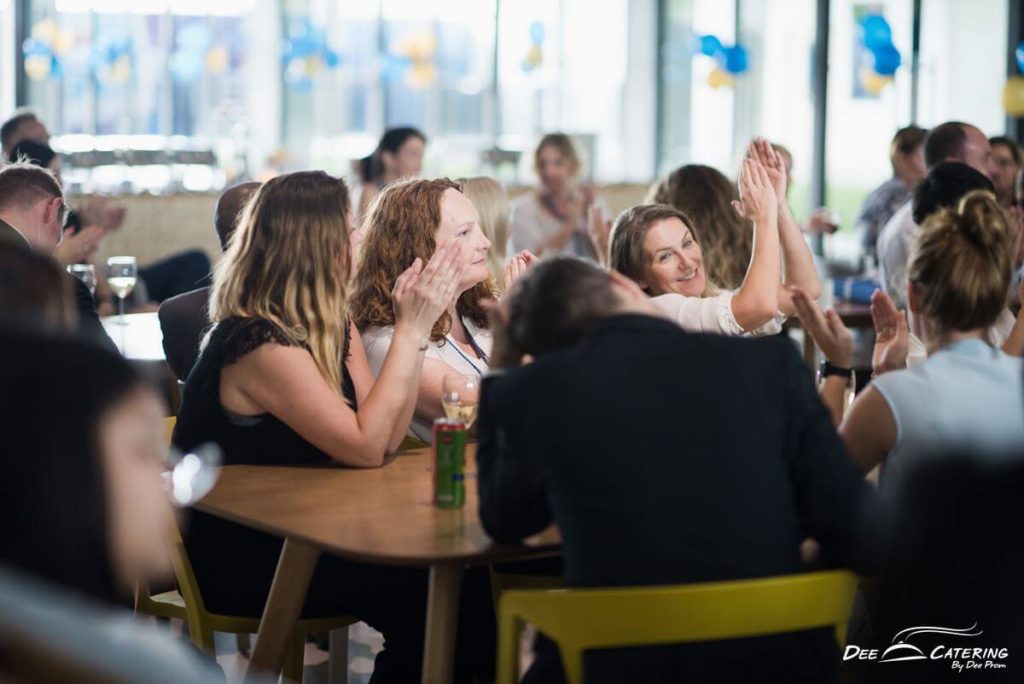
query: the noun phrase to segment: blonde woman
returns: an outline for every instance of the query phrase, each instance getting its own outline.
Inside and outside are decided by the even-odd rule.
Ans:
[[[916,330],[929,351],[927,360],[907,368],[909,327],[905,318],[878,292],[872,306],[877,334],[873,363],[876,379],[857,397],[839,428],[852,458],[865,474],[883,463],[883,486],[916,459],[959,448],[992,459],[1019,453],[1024,441],[1024,361],[990,345],[986,338],[987,331],[1004,310],[1011,275],[1007,217],[991,192],[971,191],[954,209],[942,209],[925,220],[908,267],[907,295]],[[802,319],[834,367],[848,368],[852,345],[849,334],[834,312],[823,315],[804,294],[797,291],[793,293]],[[822,398],[835,416],[841,415],[842,383],[829,378],[823,387]]]
[[[610,252],[611,267],[635,281],[665,313],[686,329],[731,335],[752,334],[773,334],[781,331],[781,324],[794,310],[785,284],[797,284],[816,294],[820,285],[810,252],[797,226],[790,219],[780,220],[779,207],[785,196],[785,177],[782,161],[763,140],[751,144],[751,156],[743,161],[739,178],[740,200],[734,204],[735,209],[755,227],[752,254],[743,282],[736,290],[723,289],[708,276],[698,235],[702,227],[694,225],[690,217],[672,206],[662,204],[634,206],[619,216],[613,229]],[[785,262],[785,278],[779,265]]]
[[[413,260],[395,281],[390,299],[395,320],[393,340],[375,381],[360,336],[346,317],[351,254],[349,235],[353,220],[346,183],[321,172],[300,172],[277,177],[260,186],[249,203],[214,280],[209,309],[214,326],[186,383],[173,442],[185,450],[207,440],[221,444],[226,464],[294,465],[339,463],[350,467],[379,467],[404,437],[414,410],[427,340],[434,324],[451,299],[462,274],[461,245],[454,241],[443,244],[429,260]],[[378,659],[379,681],[415,681],[420,674],[426,575],[420,570],[390,570],[326,558],[320,561],[306,604],[306,615],[349,613],[361,617],[385,634],[388,646]],[[262,611],[281,549],[280,539],[196,512],[185,540],[207,607],[216,612],[258,616]]]
[[[506,248],[508,240],[510,205],[504,189],[497,180],[487,177],[472,177],[458,180],[462,193],[468,197],[476,209],[479,216],[480,227],[492,245],[487,258],[489,269],[496,283],[502,283],[506,266]]]
[[[513,204],[509,234],[509,252],[529,251],[539,256],[564,253],[599,261],[603,250],[592,235],[591,226],[594,211],[602,215],[607,213],[602,201],[596,196],[592,185],[579,183],[581,163],[571,138],[565,133],[550,133],[543,136],[536,149],[534,157],[534,167],[541,186],[518,199]]]

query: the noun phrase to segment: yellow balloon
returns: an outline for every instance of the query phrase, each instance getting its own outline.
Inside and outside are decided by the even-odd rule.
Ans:
[[[1018,76],[1009,78],[1003,90],[1003,94],[1002,98],[1005,111],[1011,116],[1016,117],[1020,117],[1024,116],[1024,77]]]
[[[59,29],[55,21],[51,19],[46,19],[38,22],[32,27],[31,32],[32,37],[49,45],[52,47],[56,42],[59,34]]]
[[[709,86],[715,89],[728,86],[732,86],[734,83],[732,76],[727,72],[719,68],[715,68],[708,74],[707,82]]]
[[[27,76],[32,80],[37,81],[41,81],[46,79],[50,73],[51,67],[51,57],[42,55],[33,55],[24,58],[24,69]]]
[[[414,62],[407,72],[406,78],[406,82],[409,87],[415,89],[420,89],[425,88],[433,84],[437,77],[437,70],[435,66],[432,62],[424,61]]]
[[[871,69],[866,67],[860,71],[860,83],[863,89],[871,94],[877,95],[887,86],[894,81],[892,77],[888,77],[877,74]]]
[[[541,45],[533,45],[526,52],[526,56],[522,58],[522,63],[531,69],[536,69],[544,64],[544,53],[541,49]]]
[[[311,56],[306,58],[305,57],[303,73],[306,77],[313,77],[321,70],[322,64],[321,59]]]
[[[209,73],[216,75],[223,73],[227,68],[229,61],[229,53],[226,47],[218,45],[213,47],[207,52],[205,60],[206,64],[206,68]]]
[[[123,85],[129,80],[131,73],[131,61],[126,55],[118,58],[115,62],[111,64],[106,80],[111,85]]]

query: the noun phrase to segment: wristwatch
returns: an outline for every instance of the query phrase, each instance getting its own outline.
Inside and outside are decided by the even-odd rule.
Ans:
[[[832,376],[837,376],[842,377],[848,380],[852,377],[853,373],[852,368],[845,368],[833,365],[826,359],[821,362],[818,373],[819,380]]]

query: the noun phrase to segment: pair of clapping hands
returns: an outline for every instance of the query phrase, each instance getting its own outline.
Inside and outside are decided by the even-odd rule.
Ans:
[[[905,313],[897,309],[892,299],[881,290],[876,290],[871,297],[871,311],[876,337],[872,358],[872,370],[876,374],[906,368],[909,349],[909,326]],[[823,312],[798,286],[790,289],[796,312],[806,334],[811,336],[831,365],[843,368],[851,368],[854,346],[852,334],[833,308]]]
[[[440,245],[426,264],[419,258],[397,278],[392,291],[392,299],[395,315],[395,326],[411,326],[424,338],[428,337],[436,321],[452,304],[460,294],[458,286],[468,267],[461,242],[452,240]],[[530,266],[537,262],[537,257],[527,251],[514,255],[505,269],[505,286],[507,290]]]

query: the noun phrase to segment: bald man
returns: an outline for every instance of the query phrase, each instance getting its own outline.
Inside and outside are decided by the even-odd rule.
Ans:
[[[163,344],[167,363],[178,379],[184,381],[198,357],[200,339],[210,324],[208,310],[210,287],[204,287],[165,300],[159,307],[158,315],[163,335]],[[214,213],[215,227],[222,249],[226,250],[241,214],[251,197],[260,186],[258,182],[245,182],[226,189],[218,199]]]

